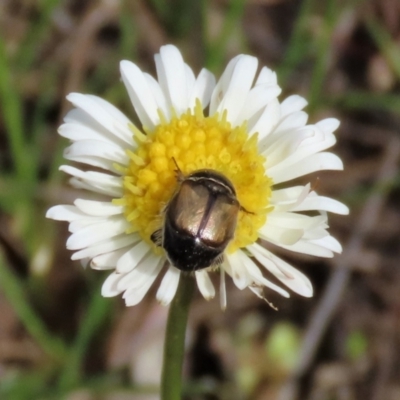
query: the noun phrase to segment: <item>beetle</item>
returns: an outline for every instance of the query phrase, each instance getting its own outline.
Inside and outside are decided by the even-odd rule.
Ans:
[[[219,266],[223,261],[223,252],[234,236],[237,222],[238,214],[241,209],[233,184],[222,173],[209,169],[203,169],[195,171],[186,176],[177,168],[178,188],[165,208],[162,228],[156,231],[151,235],[151,239],[156,245],[164,248],[169,262],[177,268],[183,271],[194,271],[213,266]]]

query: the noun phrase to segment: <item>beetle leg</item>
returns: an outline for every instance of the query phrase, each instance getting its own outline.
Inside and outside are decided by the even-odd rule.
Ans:
[[[263,288],[259,285],[255,283],[254,282],[251,286],[254,292],[257,296],[265,301],[270,307],[276,311],[278,311],[278,308],[264,296],[264,292]]]
[[[215,259],[212,264],[213,269],[214,268],[218,268],[223,263],[224,259],[224,255],[223,253],[221,254],[217,257]]]
[[[162,229],[159,229],[154,232],[153,233],[150,237],[150,238],[155,245],[159,247],[163,246],[162,245]]]

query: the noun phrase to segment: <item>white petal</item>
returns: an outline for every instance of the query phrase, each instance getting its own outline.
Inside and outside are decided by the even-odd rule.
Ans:
[[[180,270],[172,266],[170,266],[167,271],[161,283],[156,295],[157,300],[163,305],[166,306],[171,302],[175,295],[176,291],[178,287],[180,276]]]
[[[325,215],[311,216],[299,214],[291,212],[278,212],[274,210],[268,216],[267,224],[282,227],[289,229],[299,229],[306,230],[321,226],[327,227],[326,223],[327,221],[327,216]]]
[[[269,84],[276,85],[277,83],[277,77],[276,73],[267,67],[263,66],[257,78],[255,85],[264,84]]]
[[[283,212],[292,211],[296,207],[303,202],[305,198],[309,195],[311,186],[312,185],[308,184],[307,185],[278,190],[273,191],[270,201],[271,205],[274,207],[273,212]]]
[[[242,56],[239,55],[230,60],[223,73],[219,79],[216,85],[211,97],[209,111],[209,115],[213,115],[216,112],[219,105],[222,100],[227,87],[228,87],[233,71],[235,67],[239,60]]]
[[[66,158],[69,160],[99,168],[109,171],[113,172],[117,172],[114,167],[115,162],[100,157],[92,156],[67,156],[64,152],[64,158]]]
[[[313,289],[311,283],[307,277],[296,269],[267,250],[255,242],[254,244],[246,247],[264,267],[269,270],[272,274],[293,291],[305,297],[312,297],[313,293]]]
[[[309,196],[301,202],[290,210],[294,211],[303,211],[318,210],[322,210],[332,212],[338,214],[345,215],[349,214],[349,208],[344,204],[336,200],[327,197],[319,196]]]
[[[175,46],[171,45],[161,46],[160,54],[155,56],[156,66],[158,79],[166,97],[169,101],[170,105],[174,108],[178,115],[180,115],[188,109],[188,97],[186,77],[186,67],[180,52]]]
[[[155,269],[150,276],[148,276],[145,282],[139,286],[129,289],[124,293],[123,297],[127,306],[132,306],[136,305],[141,301],[152,285],[157,277],[162,268],[164,261],[163,259],[159,259]],[[155,258],[152,262],[157,262]]]
[[[195,105],[197,99],[199,99],[204,109],[207,107],[210,101],[212,93],[215,87],[216,82],[213,74],[209,71],[205,69],[202,69],[196,80],[194,85],[193,90],[189,98],[189,106],[192,110]]]
[[[82,189],[97,193],[108,196],[110,196],[113,198],[117,198],[122,197],[123,193],[122,187],[120,188],[113,188],[107,187],[100,185],[93,185],[85,181],[83,181],[78,178],[73,177],[69,181],[70,185],[75,188],[78,189]]]
[[[138,288],[146,283],[146,281],[152,278],[153,276],[158,274],[163,264],[159,265],[162,260],[164,263],[164,258],[156,255],[150,250],[147,254],[136,266],[136,267],[126,274],[124,274],[124,278],[119,282],[119,288],[125,290],[129,291]],[[126,294],[128,297],[129,293],[125,293]]]
[[[220,305],[222,310],[225,310],[227,305],[226,283],[225,280],[225,271],[223,267],[220,267]]]
[[[308,119],[308,115],[307,113],[302,111],[298,111],[290,114],[285,117],[284,118],[281,114],[281,120],[279,124],[277,126],[274,131],[274,135],[278,135],[283,133],[282,132],[293,130],[300,128],[306,125]]]
[[[75,207],[76,206],[70,205],[59,205],[51,207],[46,214],[46,218],[49,218],[54,220],[63,221],[71,221],[78,220],[85,217],[86,215]]]
[[[124,207],[115,205],[111,202],[104,202],[88,200],[80,199],[75,199],[74,203],[78,209],[88,215],[97,216],[110,216],[119,214],[123,214]]]
[[[281,90],[279,86],[275,85],[264,84],[262,85],[258,85],[251,89],[246,98],[244,106],[241,112],[236,121],[239,125],[242,121],[248,120],[254,116],[258,112],[270,102],[280,94]]]
[[[71,250],[78,250],[86,247],[91,246],[110,238],[121,234],[130,228],[130,224],[124,217],[111,217],[111,218],[102,220],[102,222],[90,225],[72,234],[67,241],[67,248]]]
[[[320,245],[311,241],[301,240],[292,245],[284,245],[277,242],[271,242],[283,248],[291,251],[310,255],[319,257],[330,258],[334,257],[332,251],[328,249],[324,246],[320,246]]]
[[[116,120],[120,121],[126,125],[129,125],[130,122],[129,118],[126,117],[124,113],[123,113],[116,107],[112,104],[100,97],[93,95],[86,95],[86,98],[91,100],[93,103],[97,104],[98,107],[103,109],[107,114],[109,116],[110,116]]]
[[[91,95],[86,95],[101,108],[110,116],[113,118],[112,124],[111,128],[114,135],[118,136],[119,138],[127,143],[133,143],[132,132],[129,127],[132,123],[119,109],[112,104],[108,102],[100,97]]]
[[[122,255],[126,253],[127,249],[126,247],[124,248],[107,253],[97,256],[92,259],[90,263],[91,268],[100,270],[112,268],[115,268],[119,259]]]
[[[118,273],[123,273],[125,274],[136,268],[139,263],[145,258],[145,256],[151,252],[151,249],[147,243],[143,241],[139,241],[127,252],[119,259],[117,264],[116,269]]]
[[[211,99],[210,110],[210,116],[215,112],[219,112],[221,114],[225,111],[227,111],[227,120],[235,126],[238,117],[245,104],[246,99],[252,85],[255,75],[258,63],[257,58],[244,55],[242,55],[232,60],[227,67],[216,86]]]
[[[318,239],[314,240],[311,242],[317,245],[322,246],[334,252],[338,253],[342,253],[342,248],[341,244],[333,237],[331,236],[327,236],[321,239]]]
[[[284,117],[287,115],[300,111],[308,104],[306,100],[302,97],[298,95],[294,95],[287,97],[281,104],[281,116]]]
[[[136,146],[132,139],[132,133],[129,141],[124,142],[117,137],[113,135],[107,134],[104,129],[95,129],[92,127],[83,125],[79,123],[73,122],[62,124],[58,129],[58,133],[62,136],[72,141],[89,140],[95,140],[118,145],[121,146],[127,145],[130,147],[136,147]]]
[[[264,144],[265,140],[275,127],[279,120],[280,116],[280,106],[278,100],[272,100],[266,107],[264,111],[258,116],[251,118],[248,123],[249,135],[256,133],[260,134],[259,135],[259,146],[260,150],[264,148]]]
[[[328,227],[326,224],[325,228],[322,226],[307,230],[304,235],[303,238],[303,239],[311,241],[315,241],[315,240],[324,238],[329,236],[329,234],[326,228]]]
[[[327,149],[336,143],[335,135],[323,133],[320,129],[315,126],[308,126],[285,135],[273,144],[267,148],[263,154],[267,159],[265,166],[267,170],[272,169],[287,168],[316,153]]]
[[[327,229],[330,227],[326,224],[322,224],[322,225],[314,227],[310,229],[306,230],[301,240],[313,242],[317,239],[321,239],[329,236],[329,233]]]
[[[278,168],[273,167],[268,171],[268,175],[273,179],[274,184],[285,182],[310,173],[322,170],[343,170],[343,164],[340,158],[334,154],[323,152],[321,153],[314,154],[306,159],[294,164],[289,168],[285,169],[283,165]]]
[[[339,125],[340,127],[340,122],[338,119],[334,118],[328,118],[323,120],[322,120],[315,124],[317,126],[323,131],[327,133],[331,133],[338,129]]]
[[[123,276],[123,275],[113,272],[113,273],[109,275],[105,281],[102,286],[101,293],[103,297],[113,297],[118,295],[123,291],[118,289],[118,283]]]
[[[241,290],[249,286],[252,282],[251,278],[246,269],[242,264],[241,260],[237,252],[231,254],[226,254],[225,258],[226,262],[222,265],[226,271],[232,278],[236,286]]]
[[[130,296],[132,292],[134,292],[144,286],[150,281],[151,282],[149,286],[150,288],[151,283],[155,280],[163,265],[166,260],[164,258],[156,255],[152,252],[149,252],[147,256],[139,263],[137,267],[127,274],[124,274],[124,277],[119,281],[118,288],[126,291],[123,297],[126,298]]]
[[[97,121],[95,117],[93,117],[88,114],[83,110],[79,108],[73,108],[67,112],[63,119],[66,125],[75,125],[83,127],[86,127],[99,132],[97,133],[103,137],[108,137],[111,141],[111,136],[109,131]]]
[[[242,251],[238,250],[237,252],[243,264],[247,271],[253,279],[254,283],[259,286],[262,285],[267,287],[277,292],[283,296],[288,298],[290,296],[288,292],[268,280],[268,279],[264,278],[260,270],[253,260],[249,257]]]
[[[159,83],[150,75],[146,73],[144,73],[144,75],[150,89],[159,109],[163,112],[164,116],[169,119],[170,117],[170,107],[161,88]]]
[[[87,227],[107,220],[107,217],[96,217],[86,216],[83,218],[70,222],[69,227],[69,232],[74,233],[79,231]]]
[[[289,229],[270,224],[267,222],[259,231],[259,236],[263,239],[276,243],[279,243],[285,245],[291,245],[299,241],[303,237],[304,233],[304,229]]]
[[[112,197],[121,197],[123,194],[123,182],[121,177],[114,176],[109,174],[102,173],[94,171],[82,171],[77,168],[65,165],[64,165],[59,168],[60,170],[76,178],[77,179],[71,180],[71,184],[75,185],[75,187],[82,188],[104,194],[106,194]]]
[[[64,172],[70,175],[87,181],[91,184],[96,185],[94,184],[109,185],[113,187],[113,188],[122,187],[123,182],[121,177],[117,177],[110,174],[97,172],[98,171],[81,171],[80,169],[67,165],[63,165],[59,167],[59,170]]]
[[[115,266],[116,265],[107,265],[93,264],[93,263],[89,258],[89,263],[91,268],[95,270],[103,271],[108,270],[114,270]],[[84,259],[85,263],[88,259]],[[112,254],[114,253],[110,253],[108,254]],[[80,260],[81,262],[84,260]]]
[[[89,247],[74,253],[71,257],[72,260],[77,260],[85,258],[92,258],[97,256],[103,254],[123,248],[129,246],[138,241],[141,240],[140,236],[137,234],[124,234],[105,240],[105,241]]]
[[[186,92],[187,96],[186,105],[186,110],[188,107],[189,99],[194,89],[196,78],[193,71],[192,70],[187,64],[184,64],[185,68],[186,86]]]
[[[132,142],[131,136],[132,136],[128,128],[130,121],[127,117],[114,106],[106,101],[96,96],[77,93],[70,93],[67,97],[68,100],[77,107],[82,110],[110,133],[114,135],[123,141],[128,143]]]
[[[159,116],[157,110],[158,106],[156,101],[153,96],[152,91],[146,78],[142,72],[136,65],[129,61],[124,60],[120,62],[120,70],[122,78],[136,113],[144,128],[152,129],[160,123]]]
[[[215,289],[211,280],[206,270],[202,269],[204,270],[199,270],[195,272],[196,279],[199,290],[205,299],[208,300],[214,298],[215,294]]]
[[[123,149],[119,146],[115,145],[111,143],[106,143],[101,141],[91,140],[83,140],[81,141],[75,142],[70,146],[65,149],[64,154],[64,158],[71,160],[75,160],[79,157],[85,157],[85,156],[102,158],[119,163],[125,165],[129,164],[129,158]]]

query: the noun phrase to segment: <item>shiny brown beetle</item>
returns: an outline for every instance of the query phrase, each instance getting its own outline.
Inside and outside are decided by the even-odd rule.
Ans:
[[[207,169],[198,170],[186,176],[178,168],[177,175],[179,187],[166,207],[165,211],[163,227],[152,234],[151,239],[155,244],[164,248],[168,259],[172,265],[183,271],[194,271],[212,266],[218,266],[223,260],[223,252],[234,236],[239,211],[241,207],[237,199],[235,190],[231,182],[222,174],[213,170]]]

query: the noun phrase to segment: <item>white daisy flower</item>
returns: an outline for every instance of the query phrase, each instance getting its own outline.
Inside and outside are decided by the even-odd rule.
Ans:
[[[72,260],[90,260],[91,268],[113,270],[102,286],[103,296],[115,296],[122,293],[127,305],[135,305],[141,301],[159,274],[164,273],[156,297],[163,305],[169,304],[174,297],[182,271],[173,265],[163,243],[166,206],[179,191],[182,181],[196,171],[206,169],[222,174],[231,186],[240,208],[235,215],[234,237],[227,242],[223,253],[207,266],[193,272],[200,292],[207,300],[215,296],[215,290],[208,273],[219,268],[221,275],[220,295],[222,308],[226,306],[225,271],[239,289],[249,288],[262,298],[264,286],[289,298],[289,292],[264,277],[263,269],[267,270],[293,292],[306,297],[313,296],[312,285],[307,277],[262,245],[267,242],[291,251],[323,257],[331,257],[342,250],[339,242],[328,233],[327,211],[346,215],[349,208],[335,200],[320,196],[308,185],[273,189],[277,185],[319,170],[341,170],[343,166],[339,156],[324,151],[336,143],[334,132],[339,126],[339,120],[329,118],[312,125],[307,124],[307,115],[302,109],[308,104],[301,96],[293,95],[280,102],[277,98],[281,91],[275,73],[263,66],[257,74],[258,60],[252,56],[240,55],[230,61],[218,82],[210,72],[204,69],[196,77],[176,47],[167,44],[155,57],[157,80],[129,61],[122,61],[120,65],[122,78],[141,126],[137,127],[122,113],[108,102],[95,96],[73,93],[66,98],[75,106],[66,116],[59,133],[73,142],[63,153],[66,159],[96,167],[96,171],[85,171],[65,164],[60,169],[70,175],[72,186],[102,195],[103,201],[77,199],[73,205],[57,205],[48,210],[46,217],[69,222],[70,234],[66,247],[73,251]],[[200,228],[192,238],[197,243],[204,238]]]

